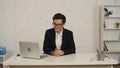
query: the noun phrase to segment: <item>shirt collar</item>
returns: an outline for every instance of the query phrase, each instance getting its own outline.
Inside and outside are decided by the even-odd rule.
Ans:
[[[58,34],[56,31],[57,36],[58,35],[62,36],[63,32],[63,28],[62,31]]]

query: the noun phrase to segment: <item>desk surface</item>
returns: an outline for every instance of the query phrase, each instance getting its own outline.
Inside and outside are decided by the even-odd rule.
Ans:
[[[10,66],[15,65],[13,66],[22,65],[109,65],[118,64],[118,62],[112,58],[110,56],[110,59],[107,59],[107,58],[103,61],[97,61],[96,58],[95,54],[91,53],[89,54],[74,54],[57,57],[48,55],[42,55],[41,59],[37,60],[38,59],[32,59],[24,58],[13,56],[9,58],[9,59],[4,62],[3,61],[3,65],[6,65]]]

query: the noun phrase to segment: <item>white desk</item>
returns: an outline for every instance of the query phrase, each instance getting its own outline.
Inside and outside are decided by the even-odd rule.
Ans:
[[[110,68],[114,67],[111,65],[118,64],[118,62],[112,58],[108,59],[105,59],[105,61],[96,61],[95,54],[72,54],[70,55],[69,55],[57,57],[52,56],[48,55],[43,57],[39,60],[33,59],[28,59],[19,57],[19,58],[15,56],[13,56],[4,62],[3,61],[3,65],[4,65],[10,68]]]

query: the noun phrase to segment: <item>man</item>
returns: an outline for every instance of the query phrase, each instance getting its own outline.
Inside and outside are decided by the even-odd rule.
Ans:
[[[75,49],[76,51],[75,46],[75,45],[72,31],[65,29],[64,26],[66,22],[66,18],[63,14],[59,13],[58,13],[54,15],[53,18],[53,23],[52,23],[54,27],[55,28],[53,28],[46,30],[45,36],[43,49],[44,53],[49,54],[55,56],[60,56],[70,54],[75,53]]]

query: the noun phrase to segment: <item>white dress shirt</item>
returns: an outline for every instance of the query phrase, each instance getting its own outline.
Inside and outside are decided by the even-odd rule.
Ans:
[[[56,31],[56,47],[57,49],[61,49],[62,39],[63,30],[58,34]]]

